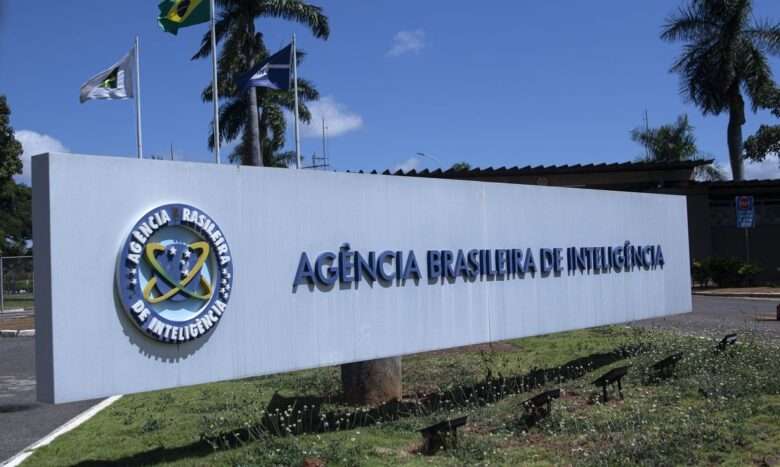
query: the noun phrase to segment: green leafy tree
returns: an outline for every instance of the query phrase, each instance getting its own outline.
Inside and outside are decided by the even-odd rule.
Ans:
[[[685,45],[682,53],[670,69],[681,76],[681,93],[700,108],[704,114],[718,115],[727,111],[729,115],[727,137],[730,162],[734,180],[743,179],[742,159],[743,155],[742,127],[746,120],[743,93],[750,98],[753,110],[770,107],[767,97],[775,92],[776,87],[768,61],[767,55],[780,55],[780,23],[753,19],[752,0],[690,0],[690,2],[667,20],[661,36],[665,41],[683,41]]]
[[[780,156],[780,125],[761,125],[755,134],[747,138],[744,145],[744,155],[745,159],[761,162],[770,156]],[[770,91],[764,98],[774,116],[780,119],[780,90],[775,89]]]
[[[15,256],[29,254],[26,241],[32,239],[32,190],[25,185],[17,184],[10,179],[0,183],[0,238],[2,242],[0,246],[0,255],[7,256]]]
[[[222,48],[218,58],[219,69],[218,90],[225,102],[220,106],[220,137],[223,142],[239,141],[230,155],[230,159],[248,165],[286,166],[290,159],[290,153],[278,153],[284,145],[286,126],[283,110],[294,111],[294,96],[292,91],[273,90],[266,88],[252,88],[248,92],[240,93],[237,84],[239,77],[269,56],[262,34],[256,30],[255,21],[259,18],[278,18],[294,21],[307,26],[315,37],[326,39],[330,31],[328,21],[321,8],[299,0],[216,0],[221,9],[216,24],[216,37]],[[305,103],[318,99],[319,95],[313,84],[299,77],[299,114],[302,121],[309,122],[311,115]],[[204,37],[199,51],[192,58],[201,59],[211,55],[210,36],[208,32]],[[202,92],[202,99],[209,102],[213,100],[211,84]],[[209,148],[214,146],[213,130],[209,140]],[[253,151],[253,147],[259,148],[260,155]],[[298,52],[299,62],[305,54]]]
[[[10,125],[10,110],[5,96],[0,96],[0,255],[18,255],[26,252],[25,240],[31,239],[31,191],[29,187],[16,184],[13,180],[13,176],[22,173],[22,164],[21,157],[23,150],[22,145],[15,138],[13,129]]]
[[[662,125],[656,128],[636,128],[631,131],[631,139],[646,148],[647,152],[646,160],[670,162],[696,159],[699,153],[694,133],[694,129],[688,120],[687,115],[680,115],[675,123]]]
[[[687,115],[683,114],[679,116],[674,123],[662,125],[656,128],[636,128],[632,130],[631,135],[632,140],[643,146],[647,151],[646,155],[641,157],[642,160],[665,162],[672,162],[703,159],[704,155],[698,149],[694,132],[694,128],[689,122]],[[719,180],[724,177],[716,166],[708,165],[703,167],[697,167],[695,174],[698,179]]]
[[[745,140],[745,158],[759,162],[764,160],[769,156],[780,154],[780,125],[761,125],[755,135],[752,136]]]
[[[450,167],[450,170],[458,171],[471,169],[471,165],[467,162],[463,161],[455,163]]]
[[[15,175],[22,173],[22,165],[21,156],[23,151],[22,146],[15,138],[14,131],[10,124],[10,115],[11,113],[5,95],[0,95],[0,182],[8,181]]]
[[[745,140],[745,158],[758,162],[762,161],[767,157],[773,155],[780,155],[780,125],[761,125],[757,132]]]

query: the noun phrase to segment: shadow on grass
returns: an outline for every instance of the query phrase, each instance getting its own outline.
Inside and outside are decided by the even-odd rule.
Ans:
[[[428,415],[438,411],[456,408],[481,406],[498,401],[512,395],[526,392],[549,383],[560,383],[581,377],[589,372],[611,364],[647,350],[645,346],[618,347],[611,352],[594,354],[570,361],[560,367],[545,369],[533,369],[527,374],[511,377],[488,377],[480,383],[431,394],[418,394],[402,401],[392,401],[371,409],[357,409],[336,411],[320,414],[320,407],[324,399],[315,397],[284,397],[275,393],[262,420],[257,426],[238,428],[176,448],[159,448],[114,460],[91,460],[78,463],[78,467],[111,465],[140,466],[173,461],[206,457],[218,449],[233,449],[264,436],[293,436],[303,434],[333,432],[399,420],[403,418]],[[283,421],[294,418],[295,423],[288,424]]]
[[[79,467],[94,467],[110,465],[136,467],[154,465],[164,462],[172,462],[184,459],[193,459],[205,457],[213,453],[214,449],[204,440],[191,443],[187,445],[171,448],[159,447],[154,449],[118,459],[114,461],[104,460],[86,460],[73,465]]]

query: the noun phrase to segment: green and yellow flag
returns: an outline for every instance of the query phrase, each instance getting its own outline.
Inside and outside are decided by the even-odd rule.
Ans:
[[[159,4],[160,14],[158,18],[158,23],[164,31],[176,35],[179,28],[186,27],[210,21],[210,5],[209,0],[164,0]]]

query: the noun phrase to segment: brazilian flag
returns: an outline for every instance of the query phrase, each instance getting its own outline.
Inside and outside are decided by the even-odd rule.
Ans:
[[[158,18],[158,23],[164,31],[176,35],[179,28],[186,27],[210,21],[210,5],[209,0],[164,0],[159,4],[160,14]]]

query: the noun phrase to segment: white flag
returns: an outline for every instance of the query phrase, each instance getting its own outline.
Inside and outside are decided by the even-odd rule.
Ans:
[[[82,85],[80,93],[80,99],[81,103],[89,100],[98,99],[126,99],[134,97],[135,55],[136,51],[134,46],[133,49],[118,62],[106,70],[99,73]]]

